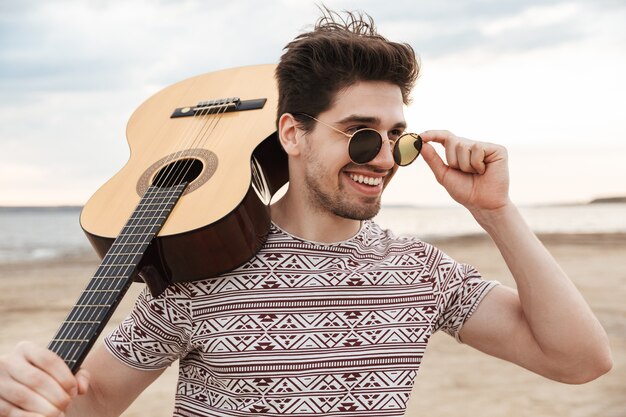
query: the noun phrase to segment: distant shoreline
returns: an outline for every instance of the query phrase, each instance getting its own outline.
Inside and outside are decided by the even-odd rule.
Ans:
[[[27,267],[33,267],[37,265],[87,264],[91,264],[95,265],[99,264],[99,259],[96,254],[86,241],[85,247],[79,250],[48,258],[21,259],[0,261],[0,272]],[[626,233],[622,232],[610,233],[537,233],[538,238],[545,244],[577,245],[610,246],[621,244],[626,244]],[[452,244],[466,246],[490,241],[490,237],[485,233],[476,233],[474,234],[469,234],[450,236],[419,236],[418,238],[427,243],[437,246],[441,244]]]
[[[45,206],[0,206],[0,211],[14,212],[17,211],[80,211],[83,206],[73,205],[61,205]]]
[[[626,196],[617,196],[613,197],[598,197],[586,202],[564,202],[542,203],[537,203],[519,206],[523,208],[544,207],[575,206],[582,206],[594,204],[622,204],[626,203]],[[75,210],[81,210],[84,205],[75,205],[69,204],[67,205],[0,205],[0,211],[20,211],[31,210],[35,211],[40,210],[66,210],[70,211]],[[421,205],[403,204],[383,204],[381,209],[427,209],[444,207],[448,208],[461,207],[454,204],[446,205]]]
[[[621,243],[626,243],[626,233],[622,232],[606,233],[590,232],[592,233],[581,233],[575,232],[573,233],[536,233],[537,237],[545,244],[560,244],[585,245],[589,244],[598,245],[611,245]],[[439,237],[425,237],[423,240],[433,244],[446,243],[469,243],[483,240],[487,241],[491,238],[485,233],[459,235],[447,237],[443,236]]]
[[[590,201],[589,204],[596,204],[600,203],[605,204],[622,203],[626,203],[626,196],[622,196],[624,197],[613,197],[597,198]]]

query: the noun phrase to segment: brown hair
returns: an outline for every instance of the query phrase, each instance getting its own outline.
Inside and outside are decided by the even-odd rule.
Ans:
[[[323,16],[317,21],[313,30],[298,36],[286,46],[276,70],[279,92],[277,121],[283,113],[306,113],[314,117],[331,107],[336,93],[341,90],[359,81],[387,81],[400,87],[404,103],[408,104],[410,100],[410,93],[419,74],[419,62],[412,47],[405,43],[392,42],[377,33],[373,19],[364,12],[345,12],[347,17],[343,18],[337,13],[322,7]],[[297,117],[304,129],[310,130],[313,123],[309,118]]]

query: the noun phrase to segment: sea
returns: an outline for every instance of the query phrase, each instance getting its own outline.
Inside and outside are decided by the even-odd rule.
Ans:
[[[93,251],[79,223],[80,207],[0,207],[0,265],[7,264],[53,260],[92,254]],[[537,233],[564,234],[603,234],[626,233],[626,203],[596,203],[588,204],[553,205],[520,207],[521,212],[532,229]],[[384,227],[393,230],[395,234],[405,234],[417,236],[425,240],[430,240],[480,234],[482,230],[467,211],[461,207],[437,207],[383,206],[375,220]]]

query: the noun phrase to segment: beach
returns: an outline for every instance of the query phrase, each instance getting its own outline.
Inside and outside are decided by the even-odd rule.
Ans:
[[[460,344],[444,333],[437,333],[432,338],[412,393],[406,416],[547,417],[626,417],[626,233],[593,234],[548,234],[539,236],[583,294],[609,335],[615,363],[611,371],[597,380],[583,385],[567,385],[545,379],[519,367],[491,357]],[[8,352],[19,340],[29,340],[46,345],[87,283],[99,262],[94,254],[53,259],[0,264],[0,353]],[[431,242],[459,261],[475,265],[485,278],[497,280],[506,285],[513,286],[513,280],[492,242],[486,236],[468,236],[439,239]],[[174,365],[138,398],[122,416],[171,416],[177,375]],[[105,334],[122,319],[130,309],[142,285],[134,283],[108,325]]]

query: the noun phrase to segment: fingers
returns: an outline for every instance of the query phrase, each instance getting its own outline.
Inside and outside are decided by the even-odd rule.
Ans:
[[[28,416],[32,415],[45,416],[59,416],[69,403],[80,391],[87,392],[88,380],[84,374],[79,378],[74,377],[69,369],[59,357],[45,348],[26,342],[18,345],[12,354],[0,358],[0,416]]]
[[[485,172],[486,168],[485,160],[486,156],[485,148],[478,143],[474,143],[470,148],[470,159],[469,164],[471,168],[475,170],[477,174],[482,174]]]
[[[25,361],[38,369],[41,374],[47,376],[45,388],[48,388],[58,394],[59,389],[63,390],[63,394],[68,394],[72,397],[78,395],[78,385],[77,380],[63,360],[55,354],[49,350],[31,343],[27,342],[18,345],[17,350],[22,354]],[[25,379],[22,376],[21,380]],[[45,390],[46,393],[50,391]]]
[[[443,180],[446,172],[449,168],[443,161],[436,151],[433,146],[427,143],[423,143],[421,153],[422,157],[429,167],[434,174],[437,181],[441,184],[443,184]]]
[[[424,142],[434,142],[442,144],[445,150],[446,161],[448,166],[466,173],[475,174],[484,174],[486,170],[486,158],[494,145],[483,142],[478,142],[457,136],[448,131],[442,130],[431,130],[420,134]]]
[[[31,412],[38,416],[58,416],[61,410],[48,401],[48,400],[36,392],[30,389],[26,385],[19,384],[14,381],[6,381],[2,380],[0,383],[0,392],[2,392],[2,404],[0,408],[7,410],[7,414],[0,414],[9,416],[30,415]]]
[[[78,383],[78,395],[83,395],[87,393],[89,386],[90,375],[87,371],[83,370],[78,370],[80,371],[76,374],[76,378]]]
[[[33,413],[25,411],[18,409],[12,404],[0,398],[0,416],[5,417],[41,417],[41,414],[37,413]]]

